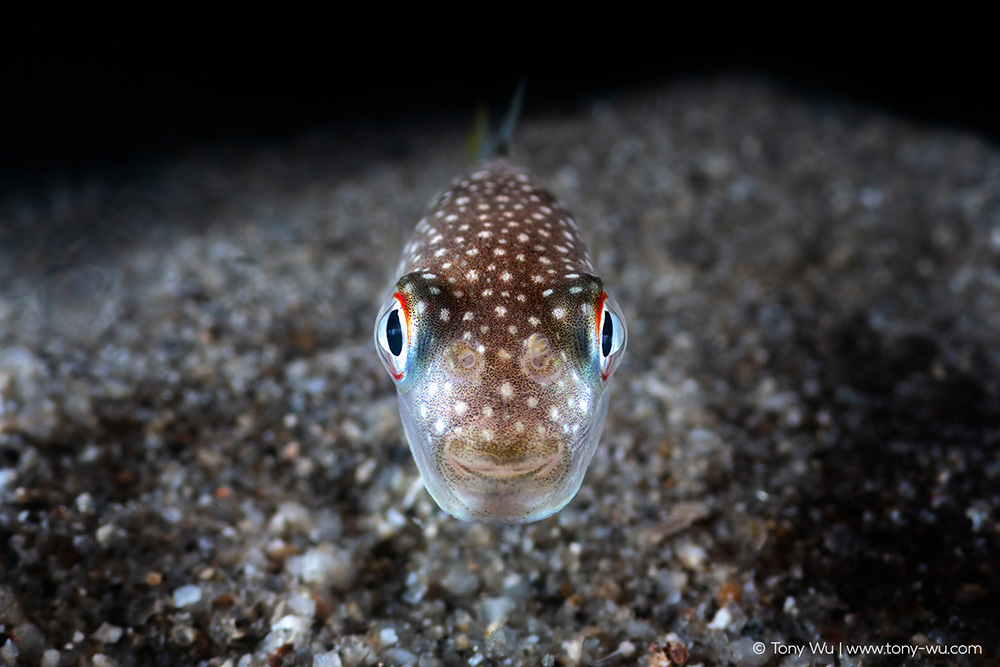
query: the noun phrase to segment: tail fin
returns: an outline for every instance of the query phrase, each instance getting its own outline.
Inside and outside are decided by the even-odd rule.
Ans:
[[[509,155],[509,144],[520,116],[526,84],[526,80],[522,79],[519,83],[503,120],[498,129],[495,137],[490,138],[489,114],[485,106],[480,106],[477,110],[469,143],[470,156],[477,161],[484,161],[499,155]]]

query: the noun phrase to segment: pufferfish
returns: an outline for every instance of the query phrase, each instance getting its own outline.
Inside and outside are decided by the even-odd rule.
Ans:
[[[374,334],[378,355],[396,385],[404,431],[426,489],[441,508],[458,519],[491,523],[525,523],[543,519],[561,510],[578,492],[603,430],[609,397],[609,381],[621,361],[626,345],[626,323],[621,311],[593,270],[592,261],[575,221],[534,176],[507,158],[492,158],[436,198],[404,249],[395,285],[378,313]]]

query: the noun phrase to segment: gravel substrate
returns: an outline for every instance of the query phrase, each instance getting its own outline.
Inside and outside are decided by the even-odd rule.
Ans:
[[[604,438],[578,496],[557,516],[527,526],[485,527],[444,516],[423,489],[403,437],[393,387],[374,354],[370,330],[406,237],[431,197],[465,169],[465,121],[340,129],[277,146],[205,149],[113,179],[107,176],[0,198],[0,665],[316,665],[665,665],[988,664],[998,656],[1000,619],[1000,152],[974,136],[923,127],[837,103],[813,104],[752,82],[725,80],[685,84],[611,99],[571,112],[532,116],[530,103],[515,138],[514,155],[549,185],[581,222],[602,274],[629,318],[629,350],[616,379]],[[861,645],[886,646],[891,658],[847,655]],[[939,648],[961,651],[974,643],[984,655],[927,657]],[[810,641],[841,650],[838,657],[822,654]]]

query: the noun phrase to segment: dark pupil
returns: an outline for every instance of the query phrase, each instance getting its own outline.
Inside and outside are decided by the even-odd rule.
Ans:
[[[391,312],[387,321],[386,330],[386,336],[389,348],[393,356],[397,356],[401,353],[403,344],[403,334],[400,322],[398,309]]]
[[[610,355],[611,353],[614,332],[613,325],[613,321],[609,313],[605,312],[603,325],[601,335],[602,354],[606,357]]]

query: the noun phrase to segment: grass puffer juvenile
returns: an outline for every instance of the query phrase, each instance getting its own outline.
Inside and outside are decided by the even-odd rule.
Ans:
[[[524,523],[543,519],[562,509],[578,492],[601,435],[608,405],[609,380],[621,361],[626,345],[626,325],[619,307],[596,275],[575,221],[535,177],[505,157],[486,162],[436,198],[405,247],[394,287],[377,316],[374,336],[379,357],[396,384],[404,430],[425,486],[440,508],[459,519],[492,523]]]

